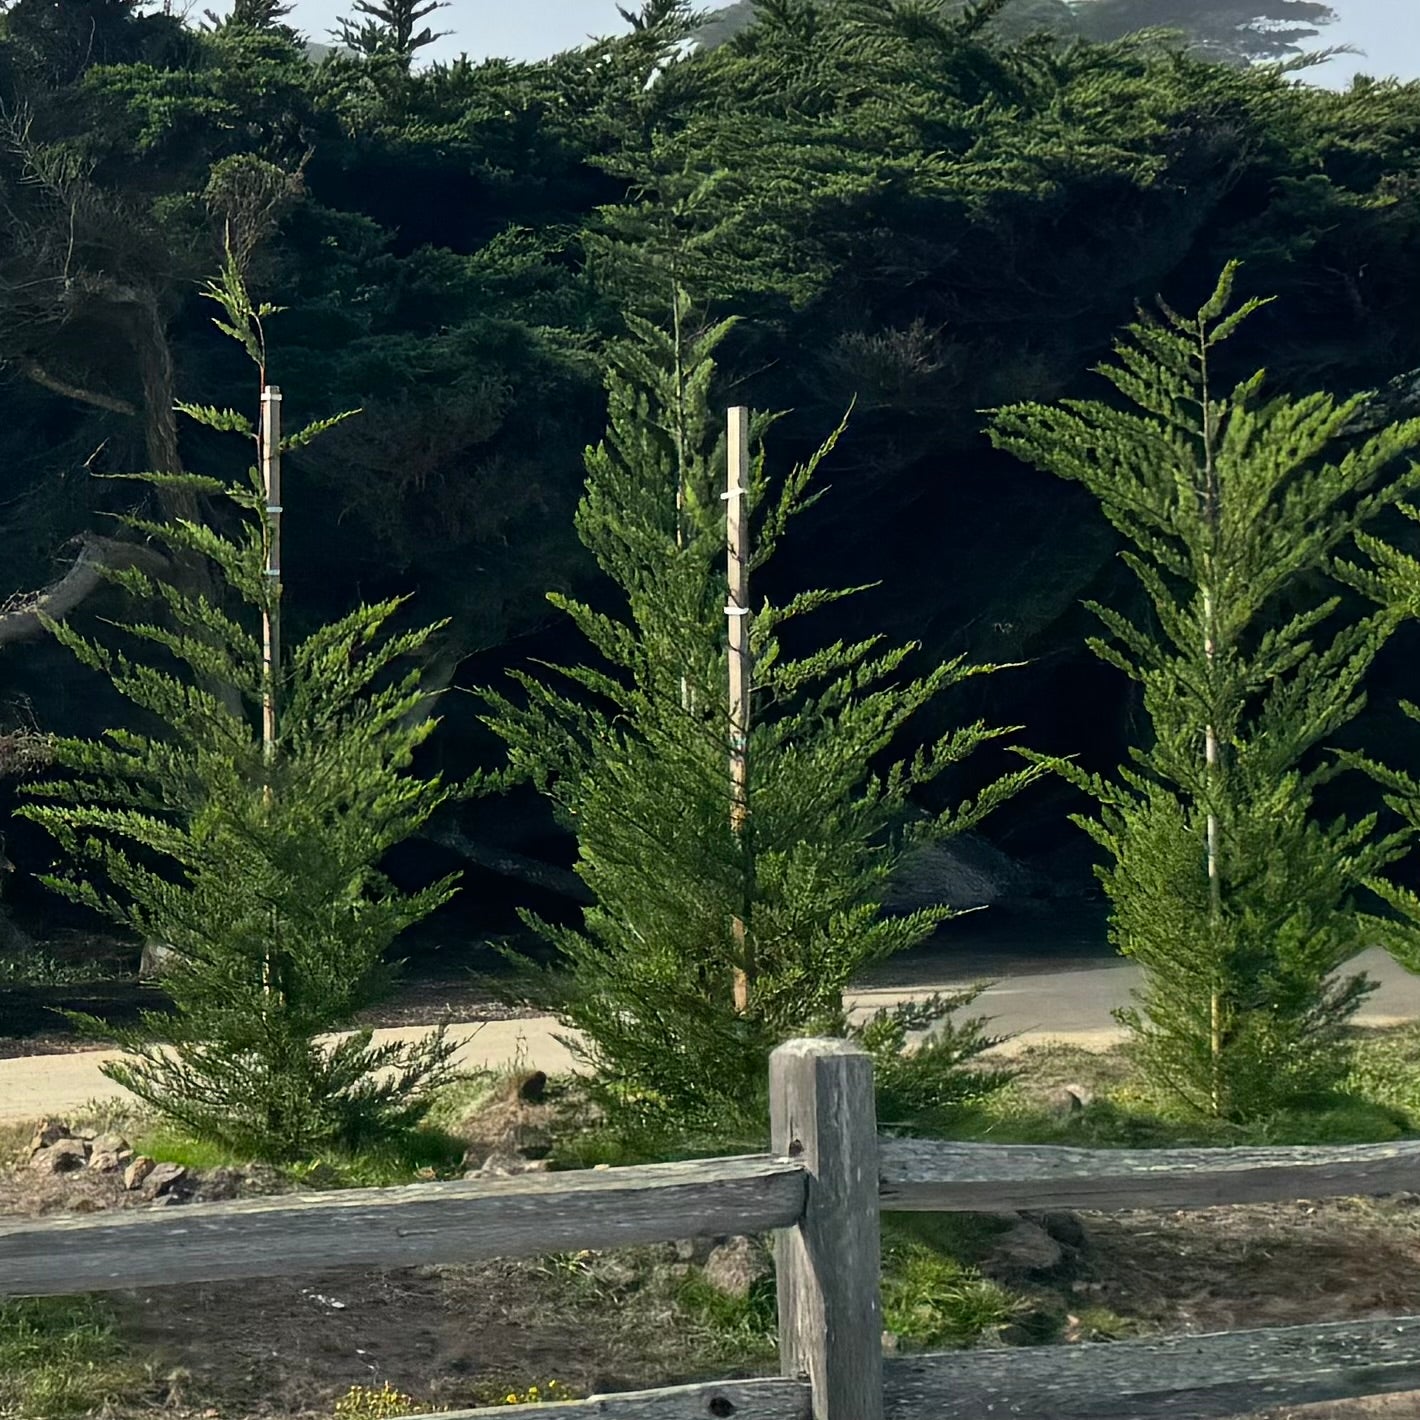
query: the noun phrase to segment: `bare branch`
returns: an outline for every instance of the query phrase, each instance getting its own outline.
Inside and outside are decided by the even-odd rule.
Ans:
[[[36,638],[44,632],[42,616],[59,621],[76,609],[102,584],[104,568],[116,569],[127,566],[140,566],[156,571],[168,564],[160,555],[140,545],[89,535],[83,539],[79,555],[60,579],[43,590],[18,596],[0,609],[0,647]]]
[[[26,378],[52,392],[115,413],[136,418],[138,409],[127,400],[74,385],[54,375],[32,360],[20,359],[11,362]]]

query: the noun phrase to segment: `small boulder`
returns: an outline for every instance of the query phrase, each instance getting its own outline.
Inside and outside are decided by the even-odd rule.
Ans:
[[[598,1282],[615,1290],[624,1290],[636,1284],[640,1279],[640,1271],[634,1264],[622,1256],[609,1255],[598,1258],[589,1269]]]
[[[115,1132],[105,1132],[94,1136],[92,1140],[92,1149],[94,1153],[110,1153],[118,1155],[126,1152],[132,1154],[131,1146],[126,1138]]]
[[[516,1154],[498,1151],[489,1155],[479,1169],[465,1173],[465,1178],[479,1178],[484,1179],[510,1177],[533,1172],[550,1171],[550,1161],[546,1158],[532,1159]]]
[[[703,1269],[704,1280],[714,1289],[727,1296],[743,1299],[749,1296],[756,1283],[772,1275],[772,1267],[763,1247],[754,1239],[744,1236],[731,1238],[714,1249],[706,1259]]]
[[[701,1238],[680,1239],[668,1245],[672,1260],[681,1263],[691,1263],[702,1266],[722,1239]]]
[[[139,1189],[157,1166],[156,1161],[149,1157],[140,1155],[136,1157],[129,1163],[124,1172],[123,1181],[125,1189],[132,1191]]]
[[[165,1162],[156,1164],[143,1181],[143,1191],[146,1197],[154,1199],[168,1195],[188,1177],[186,1167],[173,1163]]]
[[[1064,1256],[1062,1245],[1044,1229],[1035,1223],[1022,1219],[994,1241],[988,1259],[988,1265],[1012,1273],[1036,1274],[1050,1271],[1059,1266]]]
[[[59,1141],[71,1138],[71,1131],[63,1121],[47,1118],[40,1122],[35,1131],[28,1147],[28,1154],[31,1159],[42,1150],[50,1148]]]
[[[61,1138],[50,1145],[39,1150],[31,1158],[31,1167],[37,1171],[56,1175],[75,1171],[84,1167],[88,1157],[86,1144],[81,1139]]]
[[[95,1150],[89,1157],[88,1165],[91,1171],[109,1174],[118,1172],[123,1165],[119,1155],[111,1151]]]
[[[228,1201],[239,1197],[242,1191],[243,1176],[240,1170],[229,1166],[219,1166],[205,1173],[198,1182],[195,1197],[197,1201],[206,1202]]]
[[[536,1070],[523,1077],[518,1086],[517,1092],[518,1098],[527,1103],[539,1103],[545,1098],[548,1080],[546,1073],[540,1070]]]
[[[1087,1246],[1087,1234],[1077,1215],[1069,1212],[1037,1213],[1021,1214],[1026,1221],[1034,1223],[1042,1228],[1053,1238],[1067,1248],[1079,1250]]]
[[[1069,1117],[1082,1111],[1094,1098],[1093,1093],[1088,1087],[1077,1084],[1064,1084],[1048,1090],[1043,1097],[1043,1104],[1050,1113],[1060,1117]]]

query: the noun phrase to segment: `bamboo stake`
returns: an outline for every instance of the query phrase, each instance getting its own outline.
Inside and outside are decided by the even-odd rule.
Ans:
[[[281,565],[281,389],[262,383],[259,441],[260,465],[265,507],[265,575],[268,593],[263,600],[262,625],[263,632],[262,733],[263,759],[268,771],[262,799],[269,810],[274,798],[270,772],[275,760],[278,729],[277,686],[281,662],[280,629]],[[277,990],[272,956],[268,952],[263,969],[264,992],[269,998]],[[271,948],[275,947],[275,912],[273,908]]]
[[[1212,702],[1214,667],[1217,655],[1215,589],[1217,575],[1219,491],[1215,451],[1216,429],[1213,422],[1206,341],[1202,342],[1200,356],[1205,478],[1203,506],[1204,520],[1210,539],[1205,569],[1206,585],[1203,589],[1204,648],[1208,674],[1209,713],[1205,731],[1206,786],[1209,801],[1206,822],[1206,841],[1210,931],[1213,949],[1217,950],[1222,918],[1222,888],[1220,872],[1220,838],[1216,807],[1220,755]],[[1215,1117],[1222,1112],[1221,1070],[1224,1039],[1224,1006],[1216,977],[1210,995],[1210,1106]]]
[[[266,558],[265,575],[268,580],[268,593],[263,610],[263,752],[268,765],[274,760],[278,730],[276,690],[281,658],[280,637],[281,559],[281,392],[278,386],[264,385],[262,389],[260,447],[266,521]]]
[[[743,838],[749,815],[748,782],[748,739],[750,724],[751,673],[749,643],[749,509],[746,495],[749,477],[749,409],[739,405],[728,411],[726,514],[727,540],[729,663],[729,728],[731,800],[730,823],[736,836]],[[734,974],[734,1002],[736,1011],[742,1013],[748,1008],[753,971],[746,920],[747,902],[731,924],[739,963]]]

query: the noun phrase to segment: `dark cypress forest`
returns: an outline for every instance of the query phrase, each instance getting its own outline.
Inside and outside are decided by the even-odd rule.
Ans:
[[[297,33],[274,0],[184,18],[141,0],[11,0],[0,14],[0,559],[7,801],[22,798],[45,735],[96,735],[131,712],[42,628],[40,608],[87,632],[115,619],[121,598],[95,568],[150,565],[154,554],[116,516],[183,512],[180,492],[103,478],[137,471],[235,476],[241,453],[173,412],[180,402],[254,410],[256,372],[215,325],[201,290],[234,252],[254,300],[271,303],[266,377],[282,389],[290,429],[345,409],[362,411],[287,461],[283,614],[293,639],[366,601],[408,596],[401,620],[444,625],[418,650],[429,683],[455,691],[503,683],[507,669],[578,655],[576,634],[546,595],[608,596],[573,528],[588,448],[606,430],[605,353],[634,317],[662,321],[682,291],[699,325],[737,318],[719,346],[709,406],[783,412],[767,443],[780,466],[808,458],[851,407],[847,428],[819,474],[824,496],[799,517],[757,590],[872,584],[827,612],[830,636],[918,643],[922,669],[960,656],[1015,668],[964,682],[921,713],[924,739],[974,719],[1020,728],[1009,740],[1101,772],[1125,760],[1141,729],[1138,688],[1088,649],[1090,599],[1143,614],[1144,594],[1119,557],[1122,544],[1089,493],[992,446],[985,411],[1012,403],[1117,398],[1093,371],[1142,302],[1196,310],[1232,259],[1240,297],[1274,297],[1217,353],[1220,385],[1266,368],[1269,393],[1375,393],[1351,437],[1420,413],[1420,85],[1358,80],[1344,93],[1303,83],[1304,53],[1325,45],[1329,7],[1306,0],[1211,4],[1197,17],[1155,0],[1024,0],[966,6],[906,0],[757,0],[707,14],[677,0],[643,0],[613,36],[538,63],[422,61],[424,5],[358,6],[340,45]],[[572,840],[531,789],[445,807],[388,865],[411,887],[462,868],[463,888],[433,920],[446,941],[516,931],[518,906],[564,921],[576,914]],[[980,830],[997,847],[1069,891],[1091,893],[1091,843],[1067,818],[1084,800],[1065,779],[1047,778],[1006,803]],[[1420,768],[1414,724],[1401,714],[1420,643],[1413,624],[1390,639],[1368,680],[1368,706],[1337,738],[1397,768]],[[16,819],[6,833],[6,907],[31,935],[92,920],[36,884],[55,852],[38,828]],[[420,762],[457,780],[495,763],[500,749],[475,695],[448,693]],[[931,814],[1017,764],[998,744],[923,789],[919,809]],[[1364,807],[1368,785],[1325,786],[1323,805]],[[1413,523],[1378,525],[1399,548],[1414,545]]]

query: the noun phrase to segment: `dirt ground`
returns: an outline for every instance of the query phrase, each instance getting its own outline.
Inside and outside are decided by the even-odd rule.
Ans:
[[[728,1345],[685,1314],[677,1298],[690,1266],[674,1246],[625,1253],[374,1272],[362,1271],[114,1293],[122,1339],[147,1360],[144,1393],[125,1397],[108,1420],[329,1420],[335,1401],[352,1385],[389,1383],[427,1403],[460,1406],[484,1403],[502,1387],[556,1379],[583,1394],[774,1370],[765,1342]],[[1377,1198],[1180,1211],[1078,1215],[1085,1239],[1056,1277],[1024,1289],[1038,1307],[1067,1317],[1065,1336],[1084,1342],[1102,1339],[1102,1333],[1068,1323],[1076,1315],[1110,1317],[1108,1336],[1198,1332],[1420,1313],[1420,1193]],[[111,1175],[41,1176],[22,1164],[14,1135],[4,1141],[15,1163],[0,1177],[0,1214],[14,1216],[152,1206]],[[549,1123],[541,1109],[509,1099],[478,1112],[466,1125],[470,1164]],[[1420,1393],[1371,1401],[1260,1412],[1255,1420],[1352,1420],[1420,1416]],[[268,1169],[193,1174],[180,1191],[190,1200],[271,1193],[291,1187]]]

